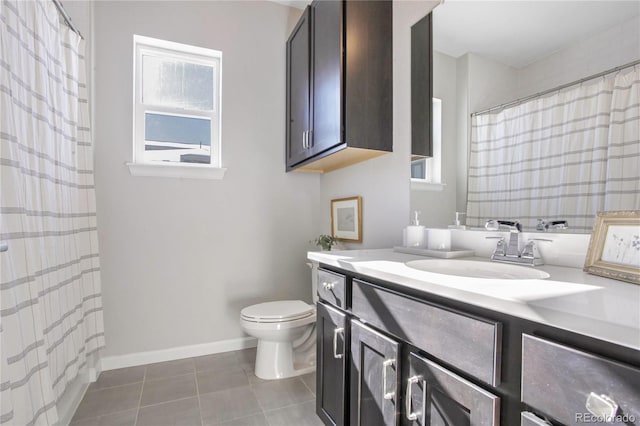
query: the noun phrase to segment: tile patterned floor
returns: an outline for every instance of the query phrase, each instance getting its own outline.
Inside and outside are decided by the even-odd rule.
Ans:
[[[71,426],[209,426],[214,425],[247,426],[321,426],[323,422],[315,415],[315,374],[288,379],[271,381],[262,380],[254,375],[255,349],[237,351],[103,372],[95,383],[91,384],[72,421]]]

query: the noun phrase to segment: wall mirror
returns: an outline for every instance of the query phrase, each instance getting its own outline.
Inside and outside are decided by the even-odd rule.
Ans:
[[[440,128],[441,145],[433,159],[412,161],[412,175],[426,179],[412,179],[411,210],[420,210],[423,223],[429,226],[445,226],[453,223],[456,211],[468,212],[467,200],[489,198],[494,190],[492,186],[481,191],[474,187],[467,193],[485,166],[470,147],[472,136],[483,143],[484,134],[479,135],[477,130],[488,123],[472,119],[472,114],[548,91],[552,92],[536,99],[546,99],[556,95],[563,96],[575,87],[595,87],[598,78],[557,91],[551,90],[619,66],[637,62],[640,58],[640,2],[616,1],[590,1],[504,2],[448,0],[432,11],[433,35],[433,96],[438,104],[433,109],[434,120]],[[568,191],[540,198],[547,201],[532,200],[526,208],[509,202],[502,203],[486,202],[500,207],[489,217],[466,218],[470,226],[481,226],[488,218],[521,220],[526,230],[535,230],[538,217],[546,221],[565,219],[569,222],[568,232],[590,232],[597,210],[604,209],[582,187],[553,182],[555,170],[544,172],[544,187],[560,186]],[[572,150],[589,150],[572,148],[556,153],[546,151],[542,144],[527,142],[522,135],[532,131],[524,127],[515,137],[523,139],[521,147],[514,150],[509,158],[510,168],[501,169],[492,164],[496,190],[514,198],[535,198],[511,187],[531,164],[526,158],[519,158],[523,151],[535,147],[534,156],[555,158],[560,163],[577,163],[573,173],[583,173],[586,163],[601,161],[589,156],[565,157]],[[625,184],[618,192],[617,209],[640,209],[640,183],[636,173],[640,166],[640,151],[637,133],[634,141],[628,138],[634,127],[628,127],[618,134],[617,144],[626,147],[618,156],[625,159],[620,165],[608,167],[619,169],[614,179]],[[562,129],[567,123],[591,123],[589,116],[567,114],[548,125],[549,129]],[[526,113],[520,111],[518,117],[494,115],[505,108],[491,110],[489,121],[526,121]],[[640,64],[602,76],[602,80],[640,69]],[[632,104],[612,105],[613,110],[635,111]],[[608,124],[596,120],[591,127],[609,130]],[[428,179],[437,167],[441,178],[440,182]],[[503,150],[495,148],[488,161],[502,154]],[[586,96],[611,90],[594,88]],[[573,138],[582,141],[595,136],[583,135]],[[565,204],[564,211],[555,210],[555,204]],[[522,164],[522,172],[513,168],[515,163]],[[513,136],[503,135],[498,137],[509,141]],[[602,150],[593,145],[591,151]]]

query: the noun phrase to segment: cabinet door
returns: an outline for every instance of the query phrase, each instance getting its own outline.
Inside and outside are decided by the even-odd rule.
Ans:
[[[309,8],[307,8],[294,29],[287,43],[287,110],[286,115],[287,119],[286,132],[286,164],[289,169],[295,164],[307,158],[308,152],[306,140],[310,125],[310,15]]]
[[[342,143],[341,132],[343,116],[342,99],[342,66],[343,44],[343,19],[344,1],[316,1],[311,4],[312,23],[312,47],[311,51],[312,63],[312,131],[310,137],[310,155],[315,155]]]
[[[346,362],[345,345],[346,315],[338,310],[319,302],[317,306],[317,383],[316,412],[326,425],[344,425],[345,415],[345,391],[346,383],[345,366]]]
[[[397,425],[399,416],[397,408],[398,400],[399,343],[357,321],[351,320],[351,350],[350,417],[352,426],[358,426]]]
[[[409,374],[405,383],[405,416],[411,425],[430,426],[498,426],[500,417],[499,398],[433,362],[412,353],[409,356]]]
[[[432,133],[433,125],[432,99],[433,94],[432,14],[430,13],[411,27],[411,148],[411,156],[431,157],[433,153]]]

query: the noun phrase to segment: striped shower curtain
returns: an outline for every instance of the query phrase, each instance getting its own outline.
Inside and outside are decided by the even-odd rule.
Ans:
[[[566,219],[572,231],[591,231],[596,212],[604,210],[619,210],[640,209],[640,71],[635,67],[585,85],[580,85],[547,97],[537,98],[504,110],[472,116],[468,185],[467,225],[482,227],[487,219],[518,219],[525,228],[535,229],[538,217],[545,220]]]
[[[104,343],[102,307],[96,222],[92,148],[90,136],[83,40],[61,22],[54,3],[45,0],[27,1],[3,0],[0,4],[0,183],[0,239],[8,244],[9,250],[0,254],[0,423],[13,425],[52,424],[59,420],[56,405],[68,384],[74,380]]]

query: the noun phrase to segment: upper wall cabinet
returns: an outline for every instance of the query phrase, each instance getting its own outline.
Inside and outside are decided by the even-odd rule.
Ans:
[[[287,42],[287,88],[286,171],[327,172],[391,152],[392,146],[392,1],[326,1],[316,0],[306,9]]]

